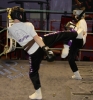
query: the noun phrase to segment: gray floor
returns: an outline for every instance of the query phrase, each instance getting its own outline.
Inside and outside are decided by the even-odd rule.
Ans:
[[[40,73],[41,85],[42,83],[43,100],[93,100],[93,62],[76,62],[80,71],[81,74],[83,78],[82,80],[75,80],[70,77],[73,75],[73,74],[68,64],[68,62],[64,61],[56,61],[51,63],[44,61],[42,61],[41,67],[39,73]],[[31,100],[27,97],[30,95],[34,92],[34,89],[32,84],[28,76],[29,64],[27,60],[0,60],[0,100]]]

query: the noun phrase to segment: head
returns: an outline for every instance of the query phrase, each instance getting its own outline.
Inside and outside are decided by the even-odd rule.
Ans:
[[[10,15],[12,20],[15,20],[16,19],[22,22],[26,21],[25,20],[25,16],[24,9],[19,7],[20,6],[14,6],[16,7],[12,7],[11,10]]]
[[[85,10],[73,10],[73,14],[76,21],[78,21],[82,19],[83,18],[85,18]]]

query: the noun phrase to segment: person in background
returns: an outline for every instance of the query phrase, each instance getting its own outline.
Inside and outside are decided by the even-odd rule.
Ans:
[[[93,12],[93,6],[92,8],[93,4],[93,1],[91,0],[85,0],[85,6],[86,4],[85,8],[86,6],[86,12]]]
[[[85,3],[86,5],[85,0],[72,0],[72,10],[77,9],[85,10],[86,6]]]

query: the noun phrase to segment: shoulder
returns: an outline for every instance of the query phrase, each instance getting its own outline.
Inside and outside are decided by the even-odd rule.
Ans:
[[[7,29],[10,31],[11,31],[15,28],[13,26],[9,26]]]
[[[85,19],[81,19],[80,22],[86,22],[86,20]]]
[[[87,24],[85,19],[82,19],[78,22],[83,25],[83,24]]]
[[[34,25],[30,22],[25,22],[25,24],[29,26],[33,26]]]

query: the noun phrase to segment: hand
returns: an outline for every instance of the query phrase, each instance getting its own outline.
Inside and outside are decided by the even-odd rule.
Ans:
[[[77,26],[75,24],[70,21],[71,22],[68,22],[65,26],[66,29],[73,29]]]
[[[42,48],[44,51],[46,55],[46,60],[49,62],[51,62],[55,60],[55,56],[53,52],[50,50],[48,46],[43,46]]]

